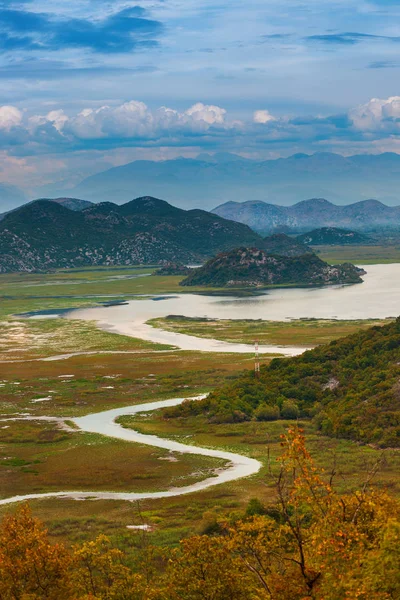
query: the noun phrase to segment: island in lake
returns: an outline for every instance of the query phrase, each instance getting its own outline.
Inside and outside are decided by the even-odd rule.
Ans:
[[[313,254],[308,254],[292,257],[267,254],[263,249],[241,247],[230,251],[221,253],[211,259],[203,266],[194,270],[181,282],[181,286],[236,287],[260,287],[284,285],[319,286],[337,284],[348,284],[361,283],[365,271],[349,263],[331,266]]]

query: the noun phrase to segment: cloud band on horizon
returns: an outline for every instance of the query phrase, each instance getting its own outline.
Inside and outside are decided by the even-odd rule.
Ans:
[[[16,156],[27,156],[52,152],[72,152],[80,150],[143,146],[200,146],[211,146],[223,150],[233,139],[237,150],[248,147],[261,148],[270,145],[286,145],[296,143],[314,144],[324,140],[328,143],[340,140],[363,142],[368,146],[373,141],[400,134],[400,95],[385,99],[374,99],[343,114],[317,117],[275,116],[265,109],[257,110],[245,120],[231,119],[227,110],[222,107],[197,103],[182,112],[165,106],[152,110],[145,103],[134,100],[115,106],[105,105],[95,109],[88,108],[70,116],[61,109],[51,111],[44,115],[31,115],[12,105],[0,106],[0,149]]]

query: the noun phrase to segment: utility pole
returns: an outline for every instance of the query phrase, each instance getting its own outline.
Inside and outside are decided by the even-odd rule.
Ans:
[[[260,375],[260,369],[259,350],[259,343],[257,339],[255,342],[255,378],[258,379],[259,379]]]

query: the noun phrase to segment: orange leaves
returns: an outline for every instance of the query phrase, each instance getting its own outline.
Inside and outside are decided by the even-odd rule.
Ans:
[[[21,600],[25,598],[31,600],[41,599],[56,600],[70,599],[68,588],[68,577],[70,562],[70,556],[64,547],[60,545],[49,545],[47,538],[47,532],[39,521],[32,517],[29,507],[25,504],[15,516],[7,516],[0,525],[0,598],[7,600]]]
[[[123,553],[119,550],[112,547],[109,539],[105,535],[101,535],[93,541],[87,542],[81,546],[74,548],[72,582],[74,591],[84,598],[95,598],[120,599],[133,597],[126,595],[133,590],[137,582],[135,577],[123,563]]]
[[[257,596],[253,595],[254,586],[250,575],[244,567],[241,559],[232,553],[228,540],[222,537],[195,536],[181,542],[181,550],[174,553],[168,570],[169,590],[168,598],[179,600],[256,600]]]
[[[272,516],[256,515],[239,520],[231,518],[228,525],[221,524],[216,531],[223,531],[222,535],[192,537],[182,541],[179,549],[172,551],[166,569],[149,547],[146,560],[137,562],[139,572],[134,572],[126,565],[124,553],[114,547],[104,535],[76,547],[70,553],[62,546],[49,544],[45,528],[31,515],[28,506],[23,506],[15,516],[6,517],[0,527],[0,600],[303,600],[392,600],[400,597],[400,511],[398,502],[379,490],[370,490],[368,484],[356,493],[338,494],[317,468],[307,450],[301,429],[292,426],[282,441],[281,471],[276,480],[277,503],[272,507],[262,507]]]

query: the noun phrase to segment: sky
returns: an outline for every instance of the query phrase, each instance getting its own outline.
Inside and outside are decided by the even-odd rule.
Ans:
[[[194,157],[203,152],[231,151],[250,158],[267,159],[303,152],[331,151],[346,155],[400,151],[400,0],[141,0],[0,0],[0,181],[19,186],[29,193],[58,180],[72,186],[88,175],[141,158],[159,160],[180,156]]]

